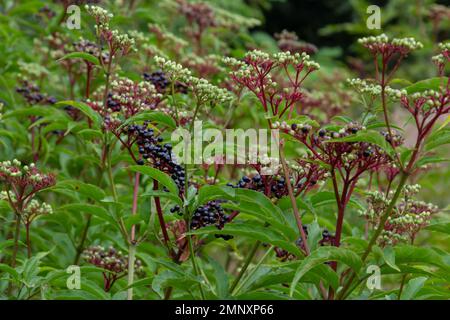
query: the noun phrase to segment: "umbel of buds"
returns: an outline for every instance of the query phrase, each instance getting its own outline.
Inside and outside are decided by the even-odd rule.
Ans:
[[[396,38],[390,39],[386,34],[382,34],[378,36],[374,36],[366,37],[358,39],[358,42],[368,49],[374,54],[380,54],[384,56],[382,57],[387,57],[393,54],[397,53],[403,56],[405,56],[412,51],[423,48],[423,44],[413,38]]]
[[[112,81],[110,86],[110,90],[107,96],[106,105],[106,109],[103,102],[103,96],[104,88],[100,87],[93,95],[95,97],[91,100],[87,100],[87,104],[104,118],[104,125],[106,129],[113,130],[117,129],[124,121],[140,112],[154,110],[162,99],[162,95],[158,93],[154,85],[146,81],[135,82],[127,78],[119,78]]]
[[[0,195],[0,199],[7,201],[13,210],[16,217],[16,230],[20,230],[20,222],[24,222],[26,229],[26,236],[28,253],[28,257],[31,257],[30,226],[33,220],[40,216],[52,213],[52,209],[48,204],[40,202],[34,199],[36,193],[55,184],[55,176],[52,174],[44,174],[39,171],[33,163],[29,165],[24,165],[19,161],[15,159],[12,161],[6,161],[0,162],[0,182],[4,184],[6,188]],[[13,255],[12,264],[14,267],[18,246],[19,232],[17,232],[15,238],[15,250]]]
[[[96,23],[95,27],[97,35],[101,40],[106,42],[108,45],[111,60],[119,51],[124,55],[128,54],[132,50],[134,50],[135,40],[126,34],[122,34],[117,30],[111,30],[109,25],[111,18],[112,20],[113,15],[106,10],[100,7],[91,5],[86,5],[85,7],[88,13],[95,19]]]
[[[159,56],[154,58],[157,65],[164,71],[166,76],[170,81],[175,83],[179,82],[187,86],[197,99],[198,104],[204,104],[209,103],[213,105],[227,102],[232,100],[233,96],[225,89],[213,85],[204,79],[192,76],[190,71],[177,63]]]
[[[275,38],[277,39],[277,43],[280,50],[285,52],[288,51],[294,53],[301,53],[305,52],[307,54],[312,54],[318,51],[317,47],[312,44],[300,41],[299,40],[297,35],[295,32],[291,32],[284,30],[280,33],[276,33]]]
[[[383,232],[379,241],[381,245],[392,245],[401,242],[409,242],[414,241],[419,231],[429,224],[432,215],[438,213],[438,207],[433,204],[415,200],[414,197],[420,190],[420,185],[406,185],[402,191],[402,199],[395,207],[392,214],[385,223]],[[372,226],[378,227],[380,219],[389,204],[394,192],[392,190],[388,195],[378,191],[373,192],[369,192],[367,199],[368,206],[366,210],[360,211],[360,215],[365,217]]]
[[[319,64],[311,60],[309,56],[305,53],[299,54],[300,53],[291,54],[289,51],[276,53],[272,55],[258,50],[254,50],[247,53],[242,61],[232,58],[224,58],[223,62],[232,68],[230,75],[234,82],[243,88],[246,88],[254,94],[258,99],[263,107],[265,112],[269,112],[281,118],[288,109],[291,115],[296,102],[302,99],[303,95],[300,89],[303,82],[310,73],[320,68]],[[289,81],[289,85],[279,85],[274,79],[280,75],[283,72]],[[293,71],[288,70],[293,69]]]
[[[444,71],[446,63],[450,62],[450,42],[445,42],[447,43],[440,43],[439,45],[440,53],[437,55],[432,57],[432,60],[434,64],[438,67],[439,73],[442,76],[444,73]]]
[[[43,189],[55,185],[55,176],[52,174],[42,174],[37,168],[33,162],[29,165],[24,165],[18,160],[14,159],[13,161],[6,161],[0,162],[0,181],[7,185],[8,187],[13,189],[17,199],[24,198],[26,199]]]
[[[27,227],[37,218],[44,215],[48,215],[53,213],[52,207],[48,204],[44,202],[41,202],[35,199],[33,199],[26,203],[20,215],[22,221]],[[0,199],[11,203],[13,207],[18,207],[18,202],[14,192],[10,191],[2,191],[0,194]]]
[[[102,273],[104,280],[104,289],[107,293],[111,289],[114,283],[119,279],[123,277],[127,274],[128,266],[128,256],[117,250],[111,246],[107,249],[101,246],[93,246],[86,249],[83,253],[83,258],[89,263],[104,270]],[[143,267],[140,259],[135,259],[135,273],[143,273]]]

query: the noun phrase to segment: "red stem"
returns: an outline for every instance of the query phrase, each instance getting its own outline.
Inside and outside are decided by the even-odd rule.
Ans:
[[[171,248],[170,244],[170,240],[163,214],[161,207],[160,201],[160,197],[154,197],[157,213],[162,232],[163,236],[164,242],[171,256],[171,257],[175,257],[175,253],[173,249]],[[154,179],[153,184],[153,190],[157,191],[158,189],[158,181]]]

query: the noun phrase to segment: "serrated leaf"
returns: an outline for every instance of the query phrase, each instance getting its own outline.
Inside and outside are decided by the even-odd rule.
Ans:
[[[325,262],[334,261],[340,262],[345,264],[352,268],[356,272],[358,272],[362,265],[362,261],[360,257],[354,252],[348,249],[335,247],[333,246],[329,246],[327,247],[321,247],[314,251],[302,261],[300,265],[297,270],[293,280],[291,284],[290,293],[291,297],[293,295],[296,286],[303,276],[310,270],[316,267],[316,266],[324,264]]]
[[[146,166],[134,165],[136,166],[132,166],[128,167],[129,170],[134,172],[138,172],[142,174],[150,177],[153,179],[158,181],[161,185],[166,187],[172,194],[177,195],[179,194],[178,186],[176,184],[171,178],[170,176],[163,172],[157,169],[150,167]]]
[[[69,105],[79,110],[84,114],[90,119],[92,120],[95,125],[96,129],[101,127],[102,120],[99,114],[93,110],[90,106],[82,102],[70,100],[65,100],[67,101],[60,101],[55,104],[61,106]]]
[[[144,111],[133,116],[124,121],[120,128],[122,128],[132,123],[138,122],[141,121],[147,121],[159,123],[173,129],[176,128],[176,124],[173,118],[169,116],[162,112],[152,111]]]
[[[59,182],[50,189],[65,189],[74,191],[79,193],[85,196],[99,201],[103,199],[106,195],[104,191],[100,188],[95,185],[90,184],[82,182],[78,180],[66,180]]]
[[[114,218],[110,215],[106,209],[100,206],[91,204],[79,203],[73,203],[65,205],[59,207],[59,210],[63,210],[76,211],[80,213],[88,213],[110,223],[115,224],[115,222]]]
[[[439,90],[441,86],[447,82],[447,78],[445,77],[434,77],[436,78],[432,78],[424,80],[419,81],[405,88],[408,94],[411,94],[428,90]]]
[[[407,283],[401,296],[401,300],[410,300],[414,299],[414,298],[423,286],[425,283],[427,279],[426,277],[419,277],[412,279]]]
[[[100,63],[99,59],[91,54],[84,52],[73,52],[65,55],[62,58],[58,59],[58,61],[70,59],[81,59],[89,62],[95,65],[100,65]]]
[[[251,239],[258,240],[264,243],[269,243],[281,248],[298,256],[302,256],[302,254],[298,247],[292,242],[286,241],[285,237],[284,237],[277,232],[270,228],[268,228],[256,223],[242,223],[235,222],[228,224],[226,224],[224,228],[220,230],[212,226],[210,227],[205,227],[191,232],[191,234],[195,234],[199,235],[204,234],[223,234],[239,236],[243,236],[247,237]]]
[[[166,198],[181,206],[183,205],[183,201],[180,198],[180,197],[175,194],[167,192],[161,191],[150,191],[141,195],[140,197],[155,197]]]

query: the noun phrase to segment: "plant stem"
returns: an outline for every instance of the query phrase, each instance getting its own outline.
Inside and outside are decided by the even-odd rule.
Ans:
[[[293,193],[292,186],[290,181],[289,172],[284,156],[283,146],[284,145],[280,144],[279,155],[280,153],[280,159],[284,173],[286,183],[288,190],[289,196],[293,210],[295,218],[300,234],[305,251],[307,256],[311,253],[307,242],[306,236],[298,209],[295,197]]]
[[[129,246],[128,265],[128,283],[127,296],[127,300],[133,300],[133,288],[130,286],[133,284],[134,280],[134,268],[135,262],[136,244],[131,243]]]
[[[164,243],[166,246],[171,257],[173,258],[175,257],[175,253],[171,247],[170,242],[170,240],[166,225],[161,207],[160,201],[160,197],[154,197],[157,214],[163,236]],[[154,179],[153,184],[153,190],[157,191],[158,189],[158,181]]]
[[[30,232],[30,223],[26,223],[28,224],[25,224],[26,230],[26,237],[27,251],[27,255],[28,259],[31,258],[32,253],[31,250]]]
[[[128,282],[127,299],[132,301],[133,293],[133,288],[131,287],[134,281],[134,266],[135,262],[136,244],[136,225],[132,225],[130,240],[129,243],[129,248],[128,271]],[[132,215],[134,216],[137,212],[137,207],[138,195],[139,185],[140,173],[136,171],[135,178],[135,182],[133,192]]]
[[[16,223],[15,227],[14,240],[14,247],[12,255],[11,266],[13,268],[15,268],[16,264],[16,259],[19,246],[18,241],[19,243],[20,233],[20,227],[21,223],[20,216],[16,213],[15,215],[16,219],[15,223]]]
[[[104,110],[105,109],[106,111],[107,107],[107,99],[109,91],[109,86],[112,63],[113,55],[112,56],[110,51],[110,53],[109,60],[107,66],[106,74],[105,87],[103,99]]]
[[[402,171],[399,184],[392,199],[391,200],[384,214],[381,218],[378,226],[375,232],[372,236],[366,249],[362,256],[362,260],[364,263],[371,252],[373,247],[381,233],[384,230],[385,224],[391,213],[401,193],[409,175],[406,171]],[[344,297],[352,292],[347,292],[356,276],[356,272],[352,271],[351,275],[341,291],[337,298],[339,299],[346,298]]]
[[[192,235],[188,235],[187,239],[188,241],[189,248],[191,259],[192,264],[194,271],[195,276],[199,276],[199,272],[195,257],[195,253],[192,242]],[[199,288],[202,300],[205,300],[205,295],[201,284],[199,284]],[[190,221],[188,221],[188,229],[190,233]]]
[[[116,203],[118,201],[118,197],[117,192],[115,186],[114,179],[113,175],[112,170],[111,158],[112,148],[110,144],[108,144],[106,145],[107,151],[107,157],[106,162],[107,160],[107,166],[108,176],[110,181],[113,198]]]
[[[80,257],[84,246],[85,241],[87,237],[88,230],[90,226],[91,222],[92,216],[91,214],[87,214],[87,221],[82,233],[82,236],[79,244],[77,248],[76,249],[76,254],[73,265],[77,265],[79,262]]]
[[[261,243],[261,241],[257,240],[259,241],[256,241],[250,252],[246,258],[245,262],[238,275],[232,284],[230,290],[231,295],[236,288],[239,282],[243,276],[249,266],[259,247]]]

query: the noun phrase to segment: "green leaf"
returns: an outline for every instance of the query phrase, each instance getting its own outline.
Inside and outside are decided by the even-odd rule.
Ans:
[[[424,285],[427,279],[426,277],[416,277],[418,278],[411,279],[405,287],[403,292],[401,296],[401,300],[412,300],[417,294]]]
[[[18,280],[19,276],[18,272],[13,268],[5,264],[0,264],[0,272],[8,273],[9,274],[16,280]]]
[[[447,79],[446,77],[436,77],[434,78],[427,79],[425,80],[419,81],[405,88],[408,94],[411,94],[428,90],[439,90],[442,85],[446,83]]]
[[[400,264],[415,264],[432,265],[440,267],[446,270],[450,270],[450,268],[445,262],[442,256],[432,249],[431,248],[419,247],[408,245],[401,245],[394,248],[396,260],[396,264],[400,267]]]
[[[373,144],[378,146],[389,153],[393,152],[392,151],[392,147],[387,143],[385,139],[379,132],[372,130],[365,131],[359,131],[355,134],[350,135],[346,137],[339,138],[327,140],[326,143],[347,142],[365,142]]]
[[[161,191],[149,191],[149,192],[142,194],[141,197],[155,197],[166,198],[172,201],[181,206],[183,205],[183,202],[181,198],[175,194],[167,192]]]
[[[74,191],[79,193],[85,196],[99,201],[103,199],[106,195],[104,191],[100,188],[94,185],[82,182],[78,180],[64,180],[60,182],[50,189],[55,190],[62,189]]]
[[[441,222],[437,223],[431,224],[425,228],[428,230],[444,233],[450,235],[450,222]]]
[[[229,224],[226,224],[224,228],[220,230],[213,226],[201,228],[190,233],[199,235],[206,234],[223,234],[239,236],[243,236],[266,243],[272,244],[298,256],[302,256],[303,255],[294,242],[286,241],[286,238],[278,232],[269,227],[264,227],[263,225],[253,222],[247,221],[243,223],[234,222]]]
[[[23,281],[24,281],[27,286],[32,286],[35,279],[39,272],[39,266],[42,258],[43,258],[50,253],[48,252],[40,252],[34,256],[24,262],[22,272],[21,271]]]
[[[244,213],[253,216],[270,225],[272,229],[278,232],[287,240],[293,241],[297,239],[298,233],[296,230],[291,227],[281,209],[272,203],[273,202],[263,194],[254,190],[238,188],[240,189],[235,189],[238,204],[235,209],[242,214]]]
[[[395,252],[391,246],[388,246],[384,248],[383,253],[384,260],[388,266],[398,271],[400,271],[400,270],[397,265],[396,267],[395,260]]]
[[[87,140],[98,139],[102,137],[103,135],[101,131],[100,130],[90,129],[82,129],[84,130],[77,131],[76,134],[80,136],[84,139]]]
[[[96,112],[88,105],[82,102],[69,100],[65,100],[67,101],[60,101],[56,103],[56,105],[63,106],[69,105],[78,109],[90,119],[92,120],[95,125],[96,129],[101,127],[102,120],[100,115]]]
[[[450,159],[437,156],[425,156],[423,157],[417,161],[416,166],[418,168],[419,168],[425,165],[433,163],[437,163],[446,162],[450,161]]]
[[[100,65],[100,63],[99,59],[91,54],[84,52],[75,52],[67,54],[66,55],[59,59],[57,60],[59,61],[69,59],[74,59],[78,58],[89,62],[95,65]]]
[[[297,270],[291,285],[290,292],[291,297],[295,290],[296,286],[301,279],[307,272],[316,267],[330,261],[335,261],[343,263],[347,265],[352,268],[356,272],[358,272],[362,265],[362,261],[360,257],[354,252],[348,249],[331,246],[321,247],[314,251],[307,257],[303,260]]]
[[[170,176],[163,172],[157,169],[151,167],[138,165],[134,165],[136,166],[132,166],[128,167],[128,169],[134,172],[138,172],[142,174],[150,177],[153,179],[158,181],[161,185],[166,187],[172,194],[177,195],[179,194],[178,186],[176,184],[171,178]]]
[[[64,210],[88,213],[110,223],[115,224],[115,221],[113,217],[109,214],[107,210],[100,206],[91,204],[79,203],[73,203],[65,205],[59,207],[59,210]]]
[[[310,198],[311,204],[314,208],[316,208],[327,205],[334,204],[336,203],[336,200],[334,192],[330,191],[322,191],[315,194]],[[364,209],[364,206],[357,201],[351,198],[349,202],[353,207],[360,209]]]
[[[215,260],[211,258],[209,258],[209,262],[213,268],[214,270],[215,288],[217,297],[220,299],[224,299],[228,297],[229,287],[229,281],[228,276],[223,267]]]
[[[196,207],[210,201],[217,199],[232,200],[236,200],[236,194],[235,189],[227,186],[205,185],[200,188],[198,192],[198,198],[197,196]]]
[[[159,123],[173,129],[176,128],[176,124],[173,118],[169,116],[162,112],[152,111],[146,111],[139,113],[127,119],[120,127],[121,128],[133,123],[141,121],[147,121]]]
[[[427,139],[425,145],[425,150],[429,151],[430,150],[434,149],[437,147],[442,146],[440,145],[450,144],[450,128],[442,128],[444,129],[434,131]]]

